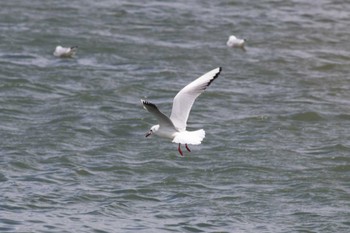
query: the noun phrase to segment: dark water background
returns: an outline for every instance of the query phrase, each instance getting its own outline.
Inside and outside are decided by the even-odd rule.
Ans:
[[[349,81],[350,61],[350,4],[347,0],[241,1],[220,0],[216,1],[83,1],[5,0],[0,3],[0,232],[236,232],[350,232],[350,85]],[[192,146],[192,152],[181,158],[177,152],[176,145],[159,138],[145,139],[144,134],[156,120],[140,106],[140,98],[146,98],[158,105],[163,112],[169,114],[173,96],[185,85],[202,74],[218,66],[224,67],[221,75],[196,102],[188,122],[190,129],[205,128],[207,135],[201,146]],[[57,59],[52,54],[57,44],[65,46],[79,45],[78,55],[72,59]],[[247,39],[247,51],[226,48],[226,40],[231,33]]]

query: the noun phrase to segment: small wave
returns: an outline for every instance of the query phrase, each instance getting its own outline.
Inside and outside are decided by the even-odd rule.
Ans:
[[[340,114],[336,116],[338,118],[342,120],[350,120],[350,114]]]
[[[51,62],[50,60],[44,57],[38,55],[26,53],[16,53],[12,54],[0,54],[0,61],[12,64],[18,65],[42,67],[47,67]]]
[[[350,152],[350,148],[342,144],[337,144],[333,145],[330,145],[314,147],[303,150],[300,152],[307,154],[316,154],[316,155],[334,153],[335,151],[342,152]],[[334,159],[339,159],[339,157],[334,157]]]
[[[24,54],[4,54],[0,55],[1,58],[8,59],[35,59],[36,57],[32,55]]]
[[[0,173],[0,182],[4,182],[8,180],[6,176],[2,173]]]
[[[303,113],[298,113],[291,116],[291,119],[299,121],[319,121],[323,120],[323,118],[319,113],[315,112],[301,112]]]

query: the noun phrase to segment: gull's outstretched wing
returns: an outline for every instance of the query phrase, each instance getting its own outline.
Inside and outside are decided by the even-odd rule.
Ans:
[[[181,131],[186,129],[187,121],[190,111],[195,100],[211,83],[215,79],[217,78],[221,71],[221,67],[212,70],[203,75],[192,82],[179,91],[175,97],[174,97],[172,110],[171,114],[170,119],[177,129]]]
[[[172,121],[166,115],[159,111],[159,110],[156,105],[147,101],[141,99],[141,101],[143,105],[143,107],[156,117],[160,126],[160,127],[164,128],[169,127],[171,127],[175,129],[175,127]]]

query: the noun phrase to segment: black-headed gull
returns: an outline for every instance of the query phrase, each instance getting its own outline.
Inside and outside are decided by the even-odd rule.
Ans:
[[[195,100],[219,75],[222,69],[219,67],[212,70],[198,78],[180,90],[174,98],[170,118],[161,112],[159,110],[156,105],[147,101],[141,99],[144,108],[156,117],[159,123],[159,124],[152,126],[148,133],[144,136],[148,137],[152,134],[171,139],[173,143],[178,143],[178,151],[182,157],[183,153],[180,148],[181,144],[185,144],[186,149],[190,152],[188,144],[195,145],[201,144],[201,142],[205,136],[205,131],[202,129],[194,131],[186,131],[187,121],[193,104]]]
[[[226,44],[227,44],[228,47],[236,48],[240,48],[244,50],[245,43],[245,39],[240,39],[233,35],[231,35],[228,40]]]
[[[54,56],[59,57],[65,58],[72,57],[74,56],[76,52],[78,47],[76,46],[65,48],[67,47],[63,47],[59,45],[58,45],[55,50],[53,54]]]

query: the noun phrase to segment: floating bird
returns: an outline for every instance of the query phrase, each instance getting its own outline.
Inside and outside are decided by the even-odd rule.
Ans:
[[[205,131],[202,129],[194,131],[187,131],[186,129],[188,117],[193,104],[196,98],[217,78],[221,71],[221,67],[212,70],[198,78],[180,90],[174,98],[170,118],[161,112],[159,110],[156,105],[145,100],[141,100],[143,107],[156,117],[159,123],[159,124],[152,126],[148,133],[144,136],[148,137],[152,134],[171,139],[173,143],[178,143],[178,151],[182,157],[183,153],[181,149],[181,144],[185,144],[186,149],[190,152],[191,151],[187,144],[195,145],[199,145],[205,136]]]
[[[76,54],[77,50],[78,47],[76,46],[71,47],[67,48],[63,47],[59,45],[60,46],[57,46],[53,54],[54,56],[58,57],[67,58],[72,57]]]
[[[228,47],[236,48],[240,48],[244,50],[245,42],[247,40],[243,39],[240,39],[233,35],[231,35],[228,40],[226,44],[227,44]]]

